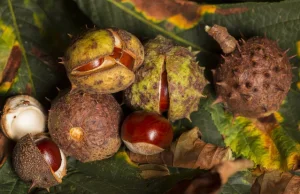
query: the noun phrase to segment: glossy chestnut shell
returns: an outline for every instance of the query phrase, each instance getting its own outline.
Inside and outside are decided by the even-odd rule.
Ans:
[[[160,115],[156,113],[152,112],[147,112],[137,111],[128,116],[123,123],[121,131],[121,137],[125,144],[132,152],[145,155],[152,155],[161,152],[169,147],[172,141],[173,137],[173,130],[171,125],[169,121]]]

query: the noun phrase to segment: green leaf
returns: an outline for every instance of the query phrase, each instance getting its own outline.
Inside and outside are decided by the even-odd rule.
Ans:
[[[56,1],[20,0],[4,0],[0,2],[0,76],[1,80],[0,91],[0,95],[4,97],[19,94],[28,94],[36,97],[40,100],[50,94],[52,90],[64,76],[64,68],[57,63],[57,57],[62,56],[65,48],[69,41],[67,36],[67,32],[71,32],[76,29],[74,24],[70,20],[70,16],[67,16],[64,10],[65,3]]]
[[[95,193],[101,193],[118,194],[122,193],[126,194],[155,193],[162,193],[170,188],[174,184],[184,178],[191,177],[196,172],[187,171],[180,174],[176,174],[173,176],[169,176],[158,179],[149,180],[147,181],[141,178],[138,166],[132,163],[124,151],[120,151],[113,157],[109,159],[95,162],[86,163],[82,163],[76,160],[70,158],[68,162],[68,173],[67,177],[63,179],[63,183],[55,187],[51,188],[50,193],[57,194],[63,194],[71,192],[76,194]],[[36,193],[49,193],[45,190],[37,190]]]
[[[294,86],[290,91],[279,111],[283,118],[282,125],[283,126],[284,126],[286,132],[293,140],[298,142],[299,144],[300,142],[300,134],[299,130],[300,116],[300,105],[298,101],[300,97],[300,93],[299,89]]]
[[[20,180],[14,172],[11,165],[11,161],[7,161],[0,169],[0,193],[7,194],[5,193],[16,194],[24,194],[28,193],[29,186],[24,183],[24,182]]]
[[[257,120],[253,120],[242,117],[233,118],[231,114],[225,112],[221,105],[207,106],[207,108],[211,113],[214,121],[219,130],[224,136],[226,145],[230,147],[238,156],[242,156],[250,159],[261,166],[270,170],[274,170],[278,169],[285,170],[291,170],[298,166],[298,162],[300,145],[293,137],[288,134],[287,130],[282,122],[284,118],[278,112],[274,114],[275,118],[279,124],[272,125],[268,127],[268,123],[261,123]]]
[[[250,193],[251,183],[245,178],[251,176],[249,171],[244,171],[246,172],[240,172],[236,174],[229,178],[228,182],[224,185],[220,193],[221,194],[248,194]]]
[[[201,139],[206,142],[220,146],[224,146],[225,145],[222,137],[216,126],[211,118],[210,112],[205,108],[210,105],[211,101],[207,98],[201,98],[200,102],[199,109],[198,111],[192,113],[190,118],[192,122],[188,121],[190,120],[184,119],[180,120],[173,123],[174,129],[176,133],[176,134],[180,134],[185,131],[191,129],[196,126],[200,129],[202,135]]]
[[[101,161],[86,163],[82,163],[72,158],[68,158],[68,175],[63,179],[63,183],[50,189],[50,194],[63,194],[68,193],[85,194],[89,193],[93,194],[98,193],[106,193],[113,194],[126,193],[135,194],[143,193],[147,194],[156,193],[163,193],[168,190],[180,180],[191,178],[202,171],[198,170],[178,169],[171,168],[172,176],[168,176],[157,179],[143,180],[140,176],[140,172],[136,165],[130,162],[125,152],[121,151],[113,157],[109,159]],[[12,168],[11,161],[7,161],[4,166],[0,170],[0,178],[1,184],[0,191],[1,193],[24,194],[28,192],[30,184],[26,184],[17,177]],[[249,182],[243,179],[243,176],[248,175],[247,171],[231,177],[229,182],[223,188],[222,193],[230,193],[233,189],[237,194],[248,193],[246,192],[250,187]],[[49,193],[43,189],[34,189],[31,193],[38,194],[44,194]]]
[[[139,168],[134,164],[130,162],[125,152],[121,151],[113,157],[107,160],[88,163],[82,163],[72,158],[68,158],[68,175],[63,179],[63,183],[57,186],[51,188],[50,193],[61,194],[72,192],[77,194],[90,193],[99,193],[100,188],[102,193],[140,193],[144,191],[147,186],[147,182],[142,179],[139,174]],[[27,193],[29,189],[30,183],[25,184],[24,182],[20,180],[14,172],[11,165],[11,161],[9,159],[0,170],[0,192],[3,193],[17,193],[15,194]],[[46,190],[34,189],[32,193],[48,193]]]
[[[86,163],[82,163],[72,158],[68,159],[68,175],[63,179],[63,183],[50,189],[50,193],[57,194],[63,194],[71,192],[78,194],[89,193],[99,193],[100,189],[102,193],[139,193],[144,192],[147,187],[147,182],[141,178],[139,174],[140,172],[138,167],[129,160],[125,152],[121,151],[113,157],[109,159],[101,161]],[[29,189],[30,183],[25,183],[18,178],[13,169],[9,159],[0,170],[0,192],[3,193],[17,193],[15,194],[27,193]],[[49,193],[44,189],[33,189],[32,193]]]
[[[186,15],[185,9],[180,8],[180,13],[174,13],[161,19],[151,15],[148,10],[139,8],[134,0],[103,0],[99,1],[85,0],[75,0],[82,11],[100,28],[115,27],[122,28],[131,32],[144,41],[160,34],[172,39],[180,44],[204,51],[199,56],[200,65],[206,67],[207,78],[212,82],[209,70],[218,64],[220,49],[216,42],[204,32],[204,25],[220,24],[227,27],[230,33],[237,37],[265,36],[277,40],[283,49],[291,48],[289,55],[297,54],[300,58],[299,4],[300,0],[292,0],[276,2],[250,2],[231,4],[204,5],[192,3],[199,11],[194,16],[195,20],[190,20]],[[0,87],[0,94],[3,98],[15,94],[28,93],[41,99],[49,95],[56,96],[51,90],[60,83],[65,86],[63,67],[57,65],[57,57],[61,57],[69,41],[67,33],[75,34],[78,30],[77,26],[81,26],[85,23],[91,25],[90,21],[81,14],[71,1],[46,0],[1,0],[0,6],[0,78],[4,80]],[[254,121],[240,117],[233,122],[232,115],[224,111],[221,105],[211,106],[213,93],[209,88],[206,93],[208,99],[202,99],[197,112],[192,113],[191,118],[192,122],[181,120],[174,123],[177,135],[195,126],[201,129],[204,141],[211,143],[230,146],[237,156],[244,156],[267,168],[287,170],[293,168],[299,157],[299,150],[300,134],[299,129],[300,117],[299,92],[300,88],[299,71],[295,70],[294,75],[295,82],[287,98],[276,116],[280,125],[267,132],[256,126]],[[62,184],[52,188],[50,192],[54,194],[75,193],[162,193],[168,190],[177,182],[185,178],[190,178],[202,171],[171,168],[171,176],[147,181],[140,178],[139,169],[128,161],[122,150],[115,156],[107,160],[83,164],[73,159],[69,159],[69,171]],[[27,193],[29,187],[16,177],[8,160],[0,170],[0,193]],[[223,188],[222,193],[250,193],[250,184],[248,180],[249,171],[233,176]],[[9,63],[11,75],[5,77],[5,70]],[[293,66],[299,66],[299,58],[292,59]],[[47,191],[38,189],[33,193],[47,193]],[[219,1],[206,1],[212,3],[223,3]]]
[[[69,193],[70,192],[78,194],[89,193],[109,193],[115,194],[120,193],[141,193],[146,187],[146,183],[139,175],[139,170],[137,166],[132,163],[128,162],[127,155],[123,152],[119,152],[118,154],[111,158],[107,160],[100,161],[87,163],[82,163],[78,161],[73,159],[69,159],[68,166],[68,173],[67,177],[63,179],[63,183],[62,184],[51,189],[50,193],[61,194]],[[38,193],[48,193],[44,190]]]
[[[236,15],[231,15],[225,16],[218,14],[214,14],[205,16],[203,22],[209,25],[216,24],[222,25],[227,27],[229,32],[236,37],[241,37],[242,34],[244,37],[261,36],[266,36],[274,40],[278,40],[278,42],[282,49],[286,49],[290,48],[292,53],[296,53],[296,43],[300,38],[300,33],[298,29],[298,24],[300,23],[300,19],[297,14],[300,7],[299,0],[291,0],[287,1],[284,1],[272,3],[256,3],[250,2],[248,3],[220,5],[223,9],[230,8],[234,8],[247,7],[247,11]]]

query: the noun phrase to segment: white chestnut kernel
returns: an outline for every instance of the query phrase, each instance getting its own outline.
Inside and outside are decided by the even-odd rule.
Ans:
[[[33,135],[44,132],[46,125],[46,117],[45,112],[41,104],[37,100],[30,96],[24,95],[18,95],[8,99],[5,104],[3,110],[3,114],[1,118],[1,124],[2,130],[6,136],[10,139],[17,141],[25,135],[29,133]]]

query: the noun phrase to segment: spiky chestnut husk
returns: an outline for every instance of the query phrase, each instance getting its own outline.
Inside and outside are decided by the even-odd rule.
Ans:
[[[61,163],[59,169],[54,172],[50,164],[48,164],[43,155],[37,146],[35,141],[45,138],[49,138],[43,134],[38,134],[34,136],[27,134],[19,140],[14,148],[12,157],[13,161],[13,166],[18,176],[23,180],[27,182],[32,182],[31,188],[38,187],[48,189],[51,187],[61,183],[63,178],[66,174],[66,159],[62,151],[60,149],[61,159]]]
[[[49,114],[48,128],[51,136],[55,143],[63,150],[66,155],[74,157],[82,162],[86,162],[105,159],[110,157],[117,152],[121,144],[121,140],[119,134],[119,130],[122,111],[119,105],[112,95],[106,94],[90,94],[81,92],[65,93],[53,102]]]
[[[241,41],[241,44],[232,54],[224,56],[224,61],[214,72],[214,78],[218,97],[217,102],[224,102],[226,108],[236,116],[243,116],[253,118],[257,118],[267,116],[279,109],[282,102],[285,98],[289,90],[292,80],[292,73],[288,58],[285,52],[280,49],[275,41],[265,38],[255,37],[245,41]]]
[[[197,64],[195,60],[195,54],[190,49],[179,46],[175,46],[172,41],[160,35],[154,39],[149,41],[145,46],[145,58],[143,66],[137,71],[135,83],[125,91],[125,102],[136,109],[142,109],[159,113],[161,113],[160,106],[160,95],[162,75],[164,71],[166,71],[167,77],[167,84],[169,96],[169,101],[168,118],[172,121],[183,118],[189,118],[191,112],[196,111],[198,108],[200,98],[203,97],[202,91],[207,83],[203,74],[204,69]]]
[[[67,50],[62,62],[65,66],[69,78],[72,84],[73,89],[77,88],[89,93],[114,93],[125,89],[134,82],[136,68],[137,70],[142,63],[144,58],[144,50],[142,45],[136,37],[130,33],[124,30],[113,28],[109,29],[103,29],[99,30],[95,29],[90,30],[81,36],[77,37],[72,44]]]

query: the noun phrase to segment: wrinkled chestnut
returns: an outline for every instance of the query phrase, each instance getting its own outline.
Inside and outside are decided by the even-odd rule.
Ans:
[[[53,101],[48,118],[48,126],[49,132],[53,140],[64,152],[67,156],[71,156],[82,162],[89,162],[97,160],[102,160],[113,156],[118,150],[121,144],[121,139],[119,135],[122,113],[122,109],[112,95],[108,94],[90,94],[82,92],[73,92],[71,93],[63,93]]]

